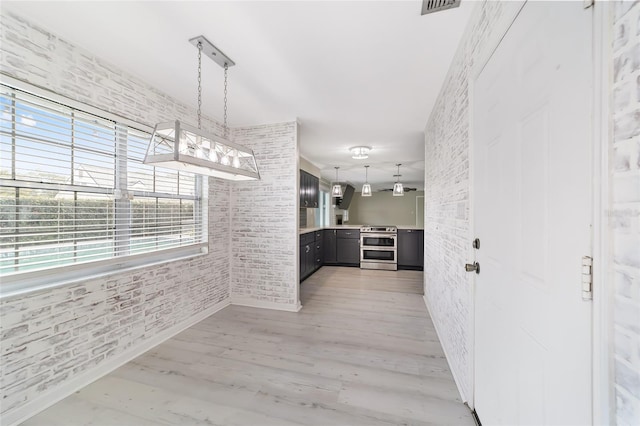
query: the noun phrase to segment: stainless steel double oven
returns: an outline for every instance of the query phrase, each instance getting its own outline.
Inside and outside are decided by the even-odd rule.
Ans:
[[[397,228],[394,226],[363,226],[360,230],[360,265],[361,269],[370,269],[397,270]]]

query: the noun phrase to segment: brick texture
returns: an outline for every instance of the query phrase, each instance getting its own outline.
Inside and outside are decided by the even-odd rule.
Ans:
[[[231,209],[232,218],[231,240],[232,244],[231,277],[232,301],[259,305],[263,303],[285,305],[285,309],[296,310],[298,305],[298,282],[296,276],[298,264],[296,249],[298,245],[297,222],[298,218],[297,191],[298,179],[297,160],[298,156],[297,141],[297,122],[291,122],[272,125],[266,125],[234,129],[233,134],[235,141],[254,150],[260,169],[261,180],[245,183],[233,188]]]
[[[492,33],[498,29],[505,2],[484,2],[477,5],[444,83],[425,130],[425,295],[430,301],[433,319],[439,330],[453,370],[463,393],[468,395],[472,385],[472,362],[469,345],[472,299],[466,276],[461,267],[467,260],[469,220],[469,104],[468,91],[469,73]],[[613,136],[610,142],[610,183],[611,203],[607,208],[610,224],[612,257],[609,263],[610,277],[605,286],[612,287],[613,300],[611,304],[613,339],[611,387],[615,402],[611,419],[621,425],[636,425],[640,416],[640,81],[640,1],[619,1],[606,4],[610,11],[613,38],[611,64],[613,83],[611,87],[612,130]]]
[[[610,9],[613,26],[612,57],[611,64],[613,71],[612,118],[613,138],[610,144],[610,185],[611,199],[610,232],[612,236],[610,274],[613,286],[613,373],[612,377],[615,406],[613,415],[618,425],[634,425],[640,423],[640,2],[619,1],[612,4]]]
[[[208,203],[209,251],[207,255],[111,275],[21,296],[5,298],[0,301],[0,384],[2,391],[0,402],[3,417],[21,406],[46,392],[55,392],[57,387],[171,327],[187,321],[195,315],[229,298],[230,267],[229,259],[231,183],[210,178]],[[195,110],[172,99],[138,79],[12,14],[3,11],[1,15],[1,47],[0,69],[3,73],[42,87],[83,103],[147,124],[179,118],[193,122]],[[207,117],[202,126],[213,132],[221,133],[222,126]]]
[[[472,243],[468,240],[469,222],[469,107],[468,84],[472,67],[485,46],[503,12],[503,2],[484,2],[477,5],[457,51],[425,129],[425,260],[424,268],[425,292],[433,319],[437,326],[451,366],[463,394],[470,395],[472,384],[471,369],[473,361],[468,347],[471,319],[472,295],[467,276],[462,267],[467,261],[468,246]]]

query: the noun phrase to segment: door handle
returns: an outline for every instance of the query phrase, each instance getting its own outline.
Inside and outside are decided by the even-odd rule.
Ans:
[[[477,275],[478,274],[480,273],[480,264],[477,262],[472,263],[474,264],[465,264],[465,269],[467,272],[471,272],[475,271]]]
[[[305,248],[306,248],[306,252],[307,254],[310,250],[310,248],[308,244]]]

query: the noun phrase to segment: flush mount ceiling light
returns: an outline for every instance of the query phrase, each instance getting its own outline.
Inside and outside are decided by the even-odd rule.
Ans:
[[[212,44],[203,35],[188,40],[198,48],[198,93],[197,128],[179,121],[158,123],[155,127],[143,163],[236,181],[253,180],[260,179],[259,171],[252,150],[228,140],[227,113],[227,90],[228,68],[236,64]],[[224,69],[224,138],[201,130],[201,58],[203,52],[212,59]]]
[[[332,188],[332,197],[342,197],[343,195],[342,188],[340,184],[339,185],[338,175],[338,171],[339,167],[335,166],[336,172],[336,180]]]
[[[371,186],[368,182],[368,171],[369,165],[365,165],[365,183],[362,188],[361,195],[363,197],[368,197],[372,196]]]
[[[399,182],[399,178],[401,177],[399,169],[401,165],[400,163],[396,164],[396,165],[398,169],[398,173],[393,177],[396,177],[396,183],[394,184],[393,191],[393,196],[403,196],[404,194],[404,189],[402,183]]]
[[[368,158],[368,154],[369,152],[372,148],[368,146],[356,146],[349,148],[349,149],[352,154],[352,158],[355,159],[366,159]]]

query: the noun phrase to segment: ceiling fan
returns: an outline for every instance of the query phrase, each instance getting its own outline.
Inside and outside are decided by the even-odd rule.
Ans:
[[[412,188],[404,186],[403,191],[406,192],[417,191],[417,188]],[[380,189],[376,191],[378,192],[384,192],[393,191],[393,188],[383,188],[385,189]]]

